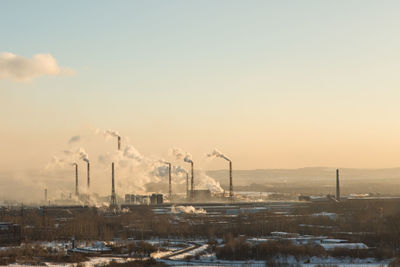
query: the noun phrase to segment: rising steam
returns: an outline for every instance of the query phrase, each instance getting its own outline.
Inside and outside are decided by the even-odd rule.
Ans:
[[[207,213],[204,209],[200,208],[196,209],[195,207],[191,206],[172,206],[171,209],[171,213],[178,213],[195,214],[205,214]]]
[[[209,157],[217,157],[222,158],[228,161],[232,161],[230,159],[218,150],[215,147],[214,150],[210,153],[206,155]]]
[[[117,131],[109,129],[108,129],[104,131],[104,135],[107,136],[116,137],[120,137],[120,135]]]
[[[177,159],[182,159],[182,157],[184,161],[189,163],[193,163],[192,159],[192,155],[189,153],[183,151],[182,149],[178,148],[175,147],[175,148],[170,149],[170,154],[172,155]]]
[[[193,159],[191,155],[178,148],[173,148],[169,150],[170,154],[170,158],[162,161],[143,155],[137,150],[133,144],[129,144],[128,138],[120,135],[117,131],[109,130],[103,131],[97,130],[98,135],[98,147],[104,151],[90,157],[92,166],[91,172],[96,179],[95,183],[91,183],[91,189],[89,192],[86,186],[79,187],[79,191],[83,194],[90,194],[90,205],[100,206],[104,205],[104,200],[94,192],[104,195],[110,195],[111,183],[110,168],[111,162],[115,162],[116,174],[116,182],[115,186],[117,195],[134,194],[167,193],[168,185],[168,166],[165,162],[173,163],[171,167],[171,173],[173,176],[173,183],[176,184],[179,191],[185,192],[186,177],[187,171],[181,166],[175,164],[174,159],[191,163]],[[69,196],[73,200],[78,202],[73,193],[74,189],[74,175],[70,166],[74,163],[78,163],[83,160],[89,163],[89,155],[83,147],[89,138],[81,139],[80,143],[82,147],[75,147],[69,148],[53,158],[45,170],[44,177],[48,177],[44,182],[42,187],[49,189],[49,199],[60,199],[60,195]],[[201,171],[196,170],[196,178],[195,180],[196,188],[203,189],[208,189],[215,193],[219,193],[223,191],[219,183]],[[119,136],[125,141],[124,146],[119,150],[112,149],[108,151],[109,147],[100,141],[104,138],[114,138]],[[69,145],[77,145],[78,142]],[[43,195],[41,191],[38,195]],[[97,137],[92,137],[91,140]]]

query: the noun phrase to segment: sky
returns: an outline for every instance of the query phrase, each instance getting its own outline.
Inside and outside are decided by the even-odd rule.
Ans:
[[[227,167],[224,160],[205,160],[204,155],[216,147],[231,158],[236,169],[293,168],[316,166],[370,168],[400,167],[400,77],[399,73],[400,61],[400,2],[359,0],[327,1],[312,0],[308,1],[156,1],[143,1],[2,1],[0,11],[0,172],[13,172],[28,169],[43,169],[53,156],[68,147],[68,139],[79,134],[90,155],[110,148],[110,144],[94,137],[97,129],[113,129],[122,133],[139,152],[154,158],[167,157],[170,147],[179,147],[191,153],[202,169],[219,169]]]

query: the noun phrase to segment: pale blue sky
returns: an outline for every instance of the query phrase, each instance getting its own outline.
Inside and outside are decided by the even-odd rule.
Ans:
[[[112,128],[126,133],[140,150],[146,153],[162,154],[170,146],[181,146],[197,155],[215,146],[233,156],[241,168],[298,167],[314,165],[336,166],[377,167],[397,166],[400,134],[399,76],[400,58],[400,1],[349,1],[340,1],[24,1],[0,1],[0,52],[9,52],[29,58],[38,53],[50,53],[59,64],[76,70],[75,76],[50,77],[44,76],[27,83],[0,79],[0,98],[3,139],[18,135],[13,143],[3,141],[5,146],[17,149],[21,139],[31,138],[31,148],[36,149],[45,132],[47,140],[54,139],[49,150],[56,148],[58,143],[85,128]]]

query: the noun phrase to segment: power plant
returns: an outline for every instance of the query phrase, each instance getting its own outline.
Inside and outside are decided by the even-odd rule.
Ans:
[[[229,182],[226,186],[226,191],[229,185],[229,194],[225,194],[225,190],[222,191],[219,183],[215,183],[205,184],[202,175],[198,176],[203,180],[200,181],[198,190],[195,189],[194,172],[194,163],[190,154],[177,149],[174,154],[178,160],[183,158],[184,162],[190,163],[190,175],[188,171],[180,172],[179,168],[176,170],[181,173],[176,177],[182,182],[178,182],[176,186],[178,191],[174,194],[172,187],[172,172],[175,171],[171,162],[161,161],[168,166],[168,197],[165,204],[170,205],[173,203],[190,203],[224,202],[236,200],[238,203],[251,200],[253,199],[248,197],[243,193],[234,196],[233,187],[233,164],[231,159],[215,149],[211,154],[206,154],[210,157],[218,157],[228,161],[229,173]],[[91,184],[91,179],[90,175],[91,171],[90,164],[87,154],[83,149],[79,149],[79,154],[75,155],[87,163],[87,191],[79,192],[79,185],[78,162],[72,164],[75,168],[75,194],[79,202],[74,198],[64,198],[63,192],[61,199],[57,199],[52,203],[69,203],[70,205],[76,203],[84,203],[88,205],[92,203],[98,203],[99,200],[104,203],[103,197],[90,195],[89,191]],[[145,188],[131,194],[125,194],[125,204],[144,205],[157,204],[164,204],[164,195],[159,192],[165,190],[161,185],[154,184],[153,190]],[[336,169],[336,195],[329,194],[327,197],[320,196],[316,198],[312,196],[308,197],[302,195],[298,197],[299,200],[314,201],[324,201],[327,199],[331,201],[338,202],[342,201],[340,193],[340,176],[339,169]],[[109,200],[109,207],[114,211],[118,209],[118,197],[115,191],[115,163],[111,162],[111,195],[107,196]],[[108,134],[117,138],[119,151],[121,148],[121,138],[116,131]],[[133,153],[131,157],[139,162],[142,160],[140,154],[136,154],[134,149],[128,153]],[[278,193],[268,199],[279,199]],[[44,200],[47,201],[47,190],[46,188]],[[163,169],[162,175],[166,175],[166,169]],[[126,156],[119,153],[115,156]],[[260,194],[259,200],[264,199]],[[149,191],[149,195],[142,194]],[[226,175],[222,172],[222,178]],[[347,196],[342,200],[348,200]]]

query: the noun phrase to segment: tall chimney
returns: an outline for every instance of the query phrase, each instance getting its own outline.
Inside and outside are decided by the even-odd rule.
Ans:
[[[340,201],[340,189],[339,174],[339,169],[336,169],[336,200],[339,201]]]
[[[194,165],[192,160],[191,163],[191,199],[194,200]]]
[[[90,164],[88,160],[87,165],[87,187],[89,190],[90,186]]]
[[[47,189],[44,189],[44,196],[45,204],[47,204]]]
[[[171,176],[171,163],[167,163],[169,168],[169,174],[168,172],[169,178],[169,198],[171,202],[172,200],[172,191]]]
[[[122,149],[121,148],[121,138],[122,137],[118,136],[118,150]]]
[[[116,206],[116,199],[115,190],[114,173],[114,162],[112,162],[112,184],[111,199],[110,208],[115,208]]]
[[[233,162],[229,161],[229,169],[230,185],[230,199],[233,200],[233,188],[232,173],[232,163]]]
[[[75,163],[75,179],[76,177],[75,182],[75,195],[77,196],[79,195],[78,182],[78,165],[79,164]]]
[[[189,199],[189,175],[187,171],[186,174],[186,198]]]

